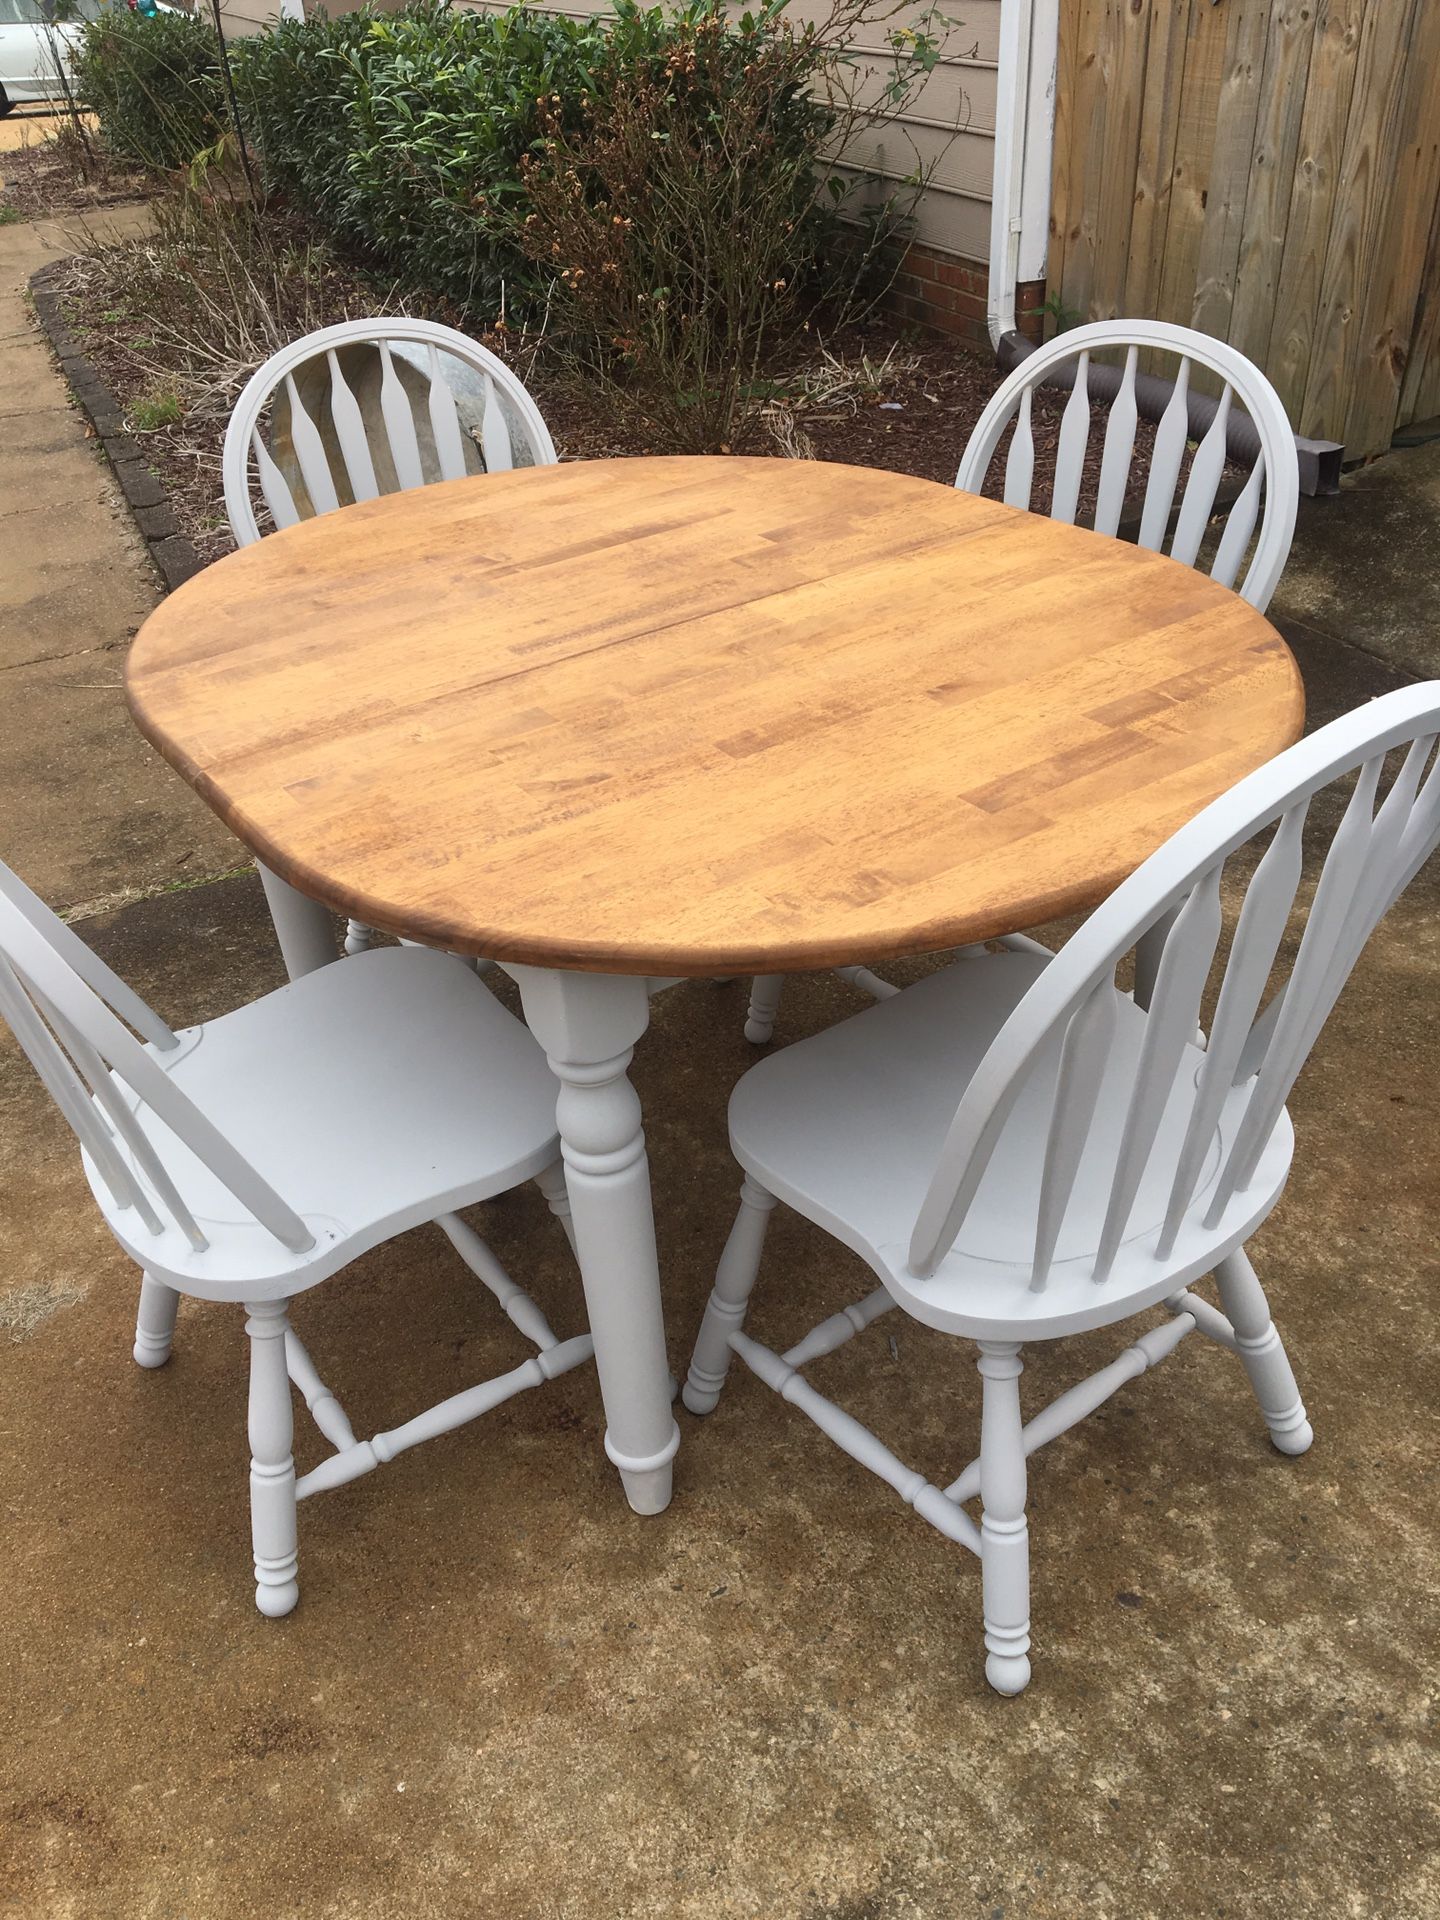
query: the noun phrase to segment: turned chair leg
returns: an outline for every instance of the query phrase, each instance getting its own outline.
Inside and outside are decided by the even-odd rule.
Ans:
[[[742,1183],[740,1208],[719,1264],[715,1284],[708,1301],[683,1392],[684,1405],[694,1414],[701,1415],[714,1410],[731,1360],[730,1336],[742,1327],[749,1297],[757,1276],[774,1198],[747,1175]]]
[[[981,1341],[977,1365],[983,1381],[980,1480],[982,1507],[982,1582],[987,1681],[1004,1696],[1018,1694],[1029,1683],[1029,1569],[1026,1509],[1027,1476],[1019,1388],[1022,1365],[1018,1343]]]
[[[557,1160],[536,1177],[536,1182],[552,1213],[560,1223],[572,1251],[577,1250],[569,1195],[563,1158]]]
[[[287,1301],[273,1300],[246,1304],[246,1331],[250,1338],[249,1442],[251,1451],[250,1498],[257,1608],[269,1618],[287,1615],[298,1602],[296,1475],[292,1454],[293,1414],[286,1355]]]
[[[744,1031],[746,1039],[757,1045],[766,1044],[771,1039],[785,982],[784,974],[754,976],[752,981],[750,1002]]]
[[[348,921],[343,947],[345,955],[352,956],[371,949],[373,942],[373,927],[351,917]]]
[[[1265,1294],[1245,1251],[1239,1248],[1217,1266],[1215,1276],[1224,1310],[1236,1333],[1238,1353],[1244,1365],[1274,1445],[1283,1454],[1294,1456],[1306,1452],[1313,1442],[1313,1434],[1291,1365],[1271,1317]]]
[[[170,1358],[179,1297],[178,1292],[146,1273],[142,1273],[133,1352],[134,1361],[143,1368],[154,1369],[164,1365]]]

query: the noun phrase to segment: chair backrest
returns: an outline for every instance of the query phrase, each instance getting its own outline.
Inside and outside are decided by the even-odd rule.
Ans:
[[[342,323],[310,334],[274,354],[252,377],[238,400],[227,431],[222,462],[227,513],[238,546],[261,538],[254,499],[258,491],[277,529],[355,501],[477,472],[556,463],[557,453],[539,410],[521,382],[498,357],[456,330],[420,320],[386,318]],[[260,433],[267,407],[270,411],[269,442]]]
[[[1115,536],[1128,496],[1138,420],[1136,388],[1141,352],[1162,354],[1175,385],[1157,426],[1138,532],[1138,544],[1194,566],[1211,519],[1226,462],[1228,430],[1237,407],[1249,416],[1260,446],[1246,482],[1230,509],[1209,571],[1223,585],[1232,586],[1255,539],[1239,592],[1262,612],[1267,607],[1289,555],[1299,498],[1298,453],[1282,401],[1264,375],[1236,350],[1197,331],[1159,322],[1118,320],[1097,322],[1066,332],[1030,355],[1011,372],[987,405],[966,446],[955,485],[979,494],[1007,425],[1016,422],[1005,462],[1004,501],[1029,510],[1036,467],[1031,398],[1035,388],[1062,369],[1074,368],[1074,383],[1062,415],[1049,517],[1074,524],[1091,428],[1092,364],[1108,349],[1124,356],[1119,383],[1107,411],[1093,528]],[[1166,543],[1189,436],[1189,400],[1193,366],[1204,368],[1223,382],[1217,412],[1194,454],[1167,549]]]
[[[96,1168],[118,1210],[133,1212],[153,1236],[176,1227],[197,1251],[208,1242],[167,1168],[163,1151],[126,1095],[126,1089],[220,1181],[240,1206],[290,1250],[303,1253],[314,1238],[303,1221],[181,1090],[137,1034],[159,1053],[172,1052],[182,1044],[174,1032],[7,868],[0,862],[0,1012]]]
[[[1093,1259],[1094,1279],[1104,1282],[1126,1237],[1142,1178],[1158,1174],[1170,1197],[1156,1234],[1137,1243],[1155,1261],[1165,1262],[1187,1228],[1216,1229],[1232,1201],[1249,1187],[1291,1088],[1370,934],[1440,841],[1440,777],[1434,752],[1440,722],[1440,681],[1395,691],[1319,730],[1243,780],[1174,835],[1102,904],[1057,954],[996,1036],[960,1102],[917,1219],[910,1247],[911,1272],[932,1274],[956,1240],[1020,1094],[1038,1088],[1048,1125],[1037,1199],[1032,1286],[1046,1286],[1105,1072],[1115,1070],[1116,966],[1153,928],[1163,943],[1142,1043],[1135,1058],[1119,1136],[1085,1175],[1088,1194],[1107,1196]],[[1301,877],[1302,837],[1313,796],[1354,773],[1356,784],[1330,841],[1289,974],[1280,956]],[[1221,963],[1222,881],[1226,860],[1272,828],[1273,833],[1239,900],[1228,951]],[[1206,989],[1219,989],[1202,1055],[1195,1052]],[[1162,1134],[1171,1163],[1150,1167]]]

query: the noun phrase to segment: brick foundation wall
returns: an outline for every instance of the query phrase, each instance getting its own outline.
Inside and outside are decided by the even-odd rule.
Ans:
[[[987,320],[988,268],[919,243],[910,245],[886,302],[887,310],[906,322],[960,338],[969,347],[988,353],[990,348]],[[1026,310],[1039,308],[1045,299],[1045,282],[1022,283],[1017,289],[1017,312],[1020,332],[1038,341],[1042,336],[1043,318],[1026,318]]]

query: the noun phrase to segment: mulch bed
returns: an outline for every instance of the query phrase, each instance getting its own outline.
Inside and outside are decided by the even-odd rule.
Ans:
[[[0,154],[0,207],[9,207],[25,221],[65,214],[90,212],[145,196],[150,189],[150,177],[142,170],[117,164],[96,147],[88,178],[79,173],[73,140],[56,141],[52,136],[59,117],[37,120],[34,141]]]
[[[992,361],[945,337],[921,335],[883,319],[816,338],[813,350],[766,371],[778,399],[737,437],[735,452],[808,457],[886,469],[951,484],[968,436],[1000,378]],[[230,407],[255,357],[222,382],[142,320],[127,318],[135,243],[78,258],[54,280],[68,327],[115,396],[139,453],[165,488],[179,525],[205,563],[231,549],[222,496],[220,454]],[[479,336],[520,371],[552,430],[562,458],[618,457],[669,450],[564,370],[555,357],[503,333]],[[324,265],[304,315],[282,338],[334,320],[395,308],[393,291],[323,248]],[[1048,500],[1063,394],[1037,397],[1034,414],[1037,501]],[[182,416],[173,424],[148,426],[145,413],[159,391],[181,398]],[[1081,495],[1081,518],[1093,500],[1100,460],[1096,434]],[[1142,424],[1137,439],[1137,464],[1143,467],[1154,431]],[[999,493],[1002,461],[996,459],[986,491]]]

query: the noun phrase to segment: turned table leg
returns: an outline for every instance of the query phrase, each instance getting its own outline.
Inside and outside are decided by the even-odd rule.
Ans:
[[[679,1432],[672,1414],[648,1169],[639,1100],[626,1075],[634,1045],[649,1021],[645,979],[543,969],[502,962],[520,986],[526,1021],[546,1052],[559,1082],[557,1115],[574,1231],[607,1426],[605,1451],[618,1469],[631,1507],[640,1514],[658,1513],[668,1505]]]

